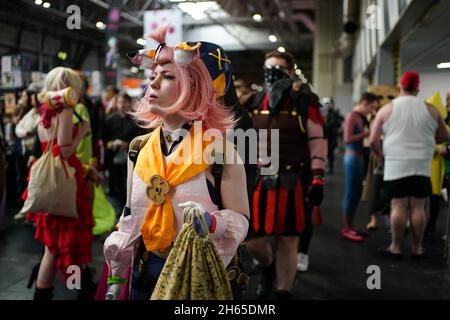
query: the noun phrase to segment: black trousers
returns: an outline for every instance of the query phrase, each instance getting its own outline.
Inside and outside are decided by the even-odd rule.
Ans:
[[[109,183],[111,196],[117,199],[120,203],[121,207],[124,207],[126,203],[127,181],[127,163],[123,164],[112,164],[110,168],[109,175],[110,173],[110,179]]]

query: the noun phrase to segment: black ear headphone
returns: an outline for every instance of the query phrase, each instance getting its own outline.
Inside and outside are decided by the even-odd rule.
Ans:
[[[160,43],[157,48],[155,52],[154,62],[158,63],[158,60],[160,53],[166,44],[167,43]]]

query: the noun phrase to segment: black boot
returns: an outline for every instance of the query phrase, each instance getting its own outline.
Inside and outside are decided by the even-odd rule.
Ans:
[[[274,292],[275,300],[291,300],[291,293],[289,291],[285,290],[278,290]]]
[[[33,268],[28,282],[27,287],[28,289],[32,289],[31,288],[33,284],[37,279],[39,271],[40,265],[40,263],[37,263]]]
[[[36,287],[35,290],[33,300],[40,301],[47,301],[52,300],[53,296],[53,288],[49,288],[41,289]]]
[[[265,299],[269,297],[272,293],[273,289],[273,284],[276,277],[276,273],[275,262],[273,262],[270,266],[266,267],[261,267],[261,275],[260,280],[257,286],[256,293],[258,299]]]
[[[94,300],[96,292],[97,286],[92,280],[93,276],[92,271],[89,267],[86,266],[86,268],[82,270],[81,275],[81,288],[78,292],[77,296],[77,300]]]

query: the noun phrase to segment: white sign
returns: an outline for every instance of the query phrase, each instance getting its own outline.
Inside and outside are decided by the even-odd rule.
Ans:
[[[1,70],[2,74],[1,81],[1,85],[5,87],[12,87],[13,78],[12,73],[12,57],[10,56],[3,56],[1,59],[1,63],[2,67]]]
[[[183,41],[183,30],[182,15],[182,11],[177,9],[173,9],[169,10],[160,10],[146,11],[144,15],[144,35],[154,32],[161,26],[165,25],[169,25],[169,29],[167,33],[166,40],[167,45],[174,46],[178,44]],[[151,49],[155,49],[159,45],[154,41],[146,38],[147,42],[146,44],[146,48]]]

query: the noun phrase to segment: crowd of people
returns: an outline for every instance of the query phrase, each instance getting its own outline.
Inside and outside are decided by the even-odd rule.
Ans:
[[[221,46],[204,42],[182,43],[174,47],[165,44],[167,29],[161,28],[150,37],[160,44],[153,50],[142,50],[132,55],[132,62],[150,70],[151,75],[144,95],[136,101],[114,87],[108,87],[101,98],[87,96],[88,85],[83,75],[69,68],[57,67],[48,73],[43,83],[34,83],[23,91],[14,114],[2,118],[3,148],[6,155],[8,196],[11,206],[27,200],[29,171],[45,152],[66,160],[76,176],[78,218],[61,217],[48,212],[30,212],[16,218],[24,218],[35,225],[35,239],[44,245],[41,262],[34,267],[29,286],[35,282],[35,300],[52,299],[55,275],[76,264],[83,270],[79,299],[92,299],[96,290],[97,298],[147,300],[151,298],[176,240],[180,234],[187,209],[196,209],[203,217],[194,220],[197,232],[209,232],[223,264],[228,269],[239,265],[235,258],[243,242],[260,271],[256,293],[259,298],[290,299],[296,273],[308,271],[310,259],[308,252],[313,235],[313,219],[320,219],[320,208],[324,198],[325,176],[334,174],[340,144],[343,148],[344,190],[341,237],[349,241],[362,242],[378,227],[377,214],[389,215],[393,243],[379,252],[388,258],[402,259],[405,228],[412,228],[413,257],[419,259],[424,255],[423,240],[425,234],[434,231],[442,197],[441,189],[449,180],[449,157],[450,91],[447,96],[447,109],[443,115],[433,103],[425,103],[417,97],[420,83],[418,73],[406,72],[401,79],[399,97],[382,106],[377,94],[366,92],[344,119],[331,97],[320,100],[310,85],[295,78],[295,60],[289,53],[271,52],[266,55],[263,70],[266,88],[261,92],[246,91],[242,82],[233,83],[232,64]],[[231,128],[256,129],[259,135],[265,130],[279,132],[279,165],[269,174],[261,175],[262,169],[273,169],[274,163],[266,162],[259,154],[257,163],[250,163],[236,152],[233,141],[219,140],[225,147],[224,158],[236,160],[231,163],[206,162],[198,157],[208,152],[211,143],[202,143],[199,151],[180,163],[176,161],[198,136],[211,129],[224,133]],[[94,187],[102,184],[121,209],[116,228],[104,242],[105,272],[98,283],[94,283],[88,264],[92,261],[93,226],[96,222],[94,208]],[[369,199],[369,223],[365,229],[357,228],[355,218],[361,198]],[[77,102],[55,103],[57,96],[69,87],[75,92]],[[245,284],[232,285],[234,298],[239,298]],[[429,215],[426,211],[426,199],[430,199]],[[269,155],[272,145],[267,143]]]
[[[135,100],[126,93],[113,86],[108,86],[104,91],[101,97],[88,95],[88,84],[82,73],[78,73],[82,83],[79,94],[79,101],[73,107],[74,111],[73,124],[85,119],[90,125],[91,135],[80,143],[77,149],[77,156],[83,163],[105,173],[109,179],[108,191],[123,207],[126,194],[123,177],[126,173],[126,162],[128,146],[132,139],[146,131],[134,122],[129,114]],[[33,162],[42,155],[42,149],[39,142],[37,129],[40,122],[42,112],[41,108],[42,102],[37,96],[44,90],[44,81],[30,83],[28,88],[22,91],[15,110],[13,114],[5,114],[3,108],[2,117],[2,149],[7,163],[6,180],[8,199],[8,205],[13,206],[20,205],[22,195],[27,185],[27,179],[29,168]]]
[[[450,92],[446,95],[446,108],[436,95],[426,102],[418,98],[420,87],[420,75],[414,72],[405,72],[400,80],[398,97],[382,106],[377,95],[369,92],[363,94],[359,102],[346,117],[343,128],[345,149],[344,161],[345,181],[345,193],[343,203],[343,215],[344,225],[340,232],[344,238],[356,242],[363,242],[370,232],[378,229],[377,214],[386,215],[392,240],[389,248],[379,248],[380,254],[395,259],[404,259],[403,239],[407,228],[411,229],[412,239],[412,258],[421,259],[425,253],[423,246],[424,237],[435,232],[437,219],[443,199],[443,191],[448,189],[448,180],[444,181],[445,175],[445,166],[448,156]],[[362,198],[369,202],[369,212],[370,220],[365,230],[357,229],[354,224],[354,216]]]

